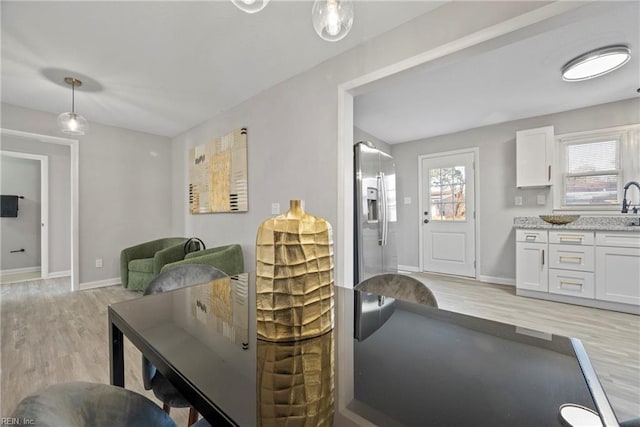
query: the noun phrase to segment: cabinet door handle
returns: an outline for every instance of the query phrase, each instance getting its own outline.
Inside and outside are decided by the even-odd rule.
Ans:
[[[575,241],[582,242],[583,238],[583,236],[564,235],[560,235],[559,238],[560,242],[573,241]]]
[[[543,249],[541,253],[541,263],[543,267],[545,263],[545,250]]]
[[[582,257],[580,256],[566,256],[560,255],[559,258],[559,262],[563,262],[563,259],[569,260],[573,260],[577,261],[574,263],[581,263],[582,259]]]
[[[563,285],[570,286],[577,286],[581,288],[584,285],[581,283],[575,282],[571,282],[561,281],[560,284],[561,288]]]
[[[535,241],[537,236],[535,235],[526,235],[525,238],[528,241]]]
[[[551,178],[551,165],[549,165],[548,168],[548,179],[550,182]]]

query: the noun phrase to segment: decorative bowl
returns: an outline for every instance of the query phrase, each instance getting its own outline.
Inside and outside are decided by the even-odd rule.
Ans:
[[[578,219],[581,215],[539,215],[540,218],[547,223],[559,225],[566,224],[570,223]]]

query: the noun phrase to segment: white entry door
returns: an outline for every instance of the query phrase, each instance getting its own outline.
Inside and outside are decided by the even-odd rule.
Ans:
[[[442,273],[476,278],[475,253],[475,184],[474,179],[475,151],[461,153],[421,156],[421,214],[423,271]]]

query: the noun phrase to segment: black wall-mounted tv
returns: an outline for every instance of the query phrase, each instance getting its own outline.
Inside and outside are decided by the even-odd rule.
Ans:
[[[0,217],[14,217],[14,218],[18,216],[18,202],[19,196],[15,195],[0,195]]]

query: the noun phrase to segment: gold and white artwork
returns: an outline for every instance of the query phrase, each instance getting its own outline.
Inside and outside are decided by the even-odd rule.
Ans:
[[[189,202],[191,214],[231,212],[248,212],[247,163],[247,131],[245,127],[233,131],[226,135],[218,137],[207,143],[196,146],[190,150],[189,163]]]

